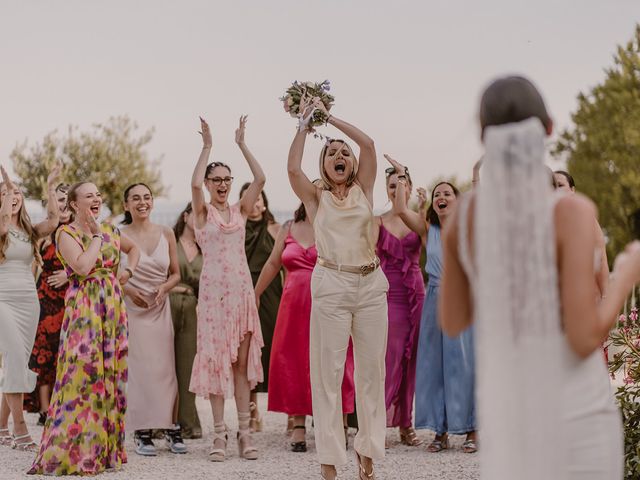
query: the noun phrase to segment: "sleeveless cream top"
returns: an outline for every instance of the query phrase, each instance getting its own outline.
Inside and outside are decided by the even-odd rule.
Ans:
[[[345,199],[341,200],[335,197],[331,192],[326,190],[321,193],[317,213],[313,224],[317,250],[319,257],[337,264],[353,266],[358,266],[371,263],[375,259],[374,224],[374,219],[372,207],[359,185],[354,184],[350,189]]]

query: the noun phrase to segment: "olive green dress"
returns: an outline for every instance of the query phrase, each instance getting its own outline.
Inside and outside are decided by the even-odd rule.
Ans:
[[[271,349],[276,321],[282,290],[282,275],[278,275],[265,290],[260,299],[259,314],[264,344],[262,351],[262,363],[264,375],[264,382],[256,387],[255,391],[266,392],[268,388],[268,379]],[[268,225],[266,218],[259,221],[247,220],[246,225],[245,248],[254,287],[264,266],[273,249],[275,241],[268,231]]]
[[[177,249],[181,280],[177,287],[189,288],[189,293],[171,293],[170,299],[174,330],[174,337],[175,359],[179,398],[178,421],[182,428],[184,438],[199,438],[202,434],[200,422],[195,403],[196,395],[189,391],[189,387],[197,343],[197,323],[196,308],[200,274],[202,267],[202,256],[199,252],[190,264],[180,242],[178,240]]]

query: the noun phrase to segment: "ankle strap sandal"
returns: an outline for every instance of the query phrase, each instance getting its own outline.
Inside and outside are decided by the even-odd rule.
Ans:
[[[19,451],[32,452],[37,452],[38,446],[31,438],[31,434],[27,433],[19,436],[14,436],[11,448]]]
[[[213,439],[213,447],[209,453],[209,460],[213,462],[223,462],[226,458],[226,449],[228,440],[228,436],[226,430],[221,432],[214,432]],[[225,445],[221,448],[216,447],[215,444],[216,440],[221,440]]]
[[[247,460],[256,460],[258,457],[258,451],[256,447],[251,444],[251,432],[248,430],[240,430],[237,434],[237,439],[239,452],[239,456]]]
[[[290,444],[292,452],[300,453],[308,451],[307,450],[307,445],[306,440],[302,440],[304,441],[292,442]],[[293,427],[293,430],[303,430],[306,434],[306,427],[303,425],[297,425]]]
[[[11,445],[13,438],[8,428],[3,428],[5,429],[0,429],[0,445],[4,446],[8,446]]]

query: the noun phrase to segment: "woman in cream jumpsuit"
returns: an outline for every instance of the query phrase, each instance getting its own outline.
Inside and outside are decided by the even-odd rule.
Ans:
[[[336,478],[335,466],[347,463],[340,392],[349,337],[353,339],[355,360],[356,407],[359,421],[359,429],[354,445],[358,459],[360,479],[373,479],[373,461],[384,457],[386,415],[384,386],[387,331],[387,309],[386,294],[388,284],[375,253],[376,242],[372,206],[372,196],[377,164],[373,140],[354,126],[329,114],[318,99],[312,99],[312,106],[304,112],[309,116],[311,108],[324,110],[331,124],[358,144],[360,151],[359,162],[348,144],[342,140],[328,140],[320,155],[320,174],[324,183],[323,189],[315,186],[302,171],[301,164],[306,136],[310,132],[303,120],[291,146],[288,161],[288,174],[293,190],[305,205],[314,227],[318,257],[311,284],[312,298],[310,345],[310,370],[316,445],[321,465],[322,479],[331,480]]]

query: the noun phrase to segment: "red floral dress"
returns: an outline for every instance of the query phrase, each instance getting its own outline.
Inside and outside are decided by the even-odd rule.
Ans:
[[[40,316],[35,341],[29,363],[29,368],[38,374],[36,389],[25,397],[23,408],[29,412],[41,412],[38,390],[43,385],[49,385],[52,389],[55,382],[57,361],[60,333],[64,311],[64,301],[68,283],[60,288],[51,287],[47,281],[52,274],[64,268],[56,254],[56,245],[52,242],[41,250],[43,264],[42,271],[37,283],[37,290],[40,306]]]

